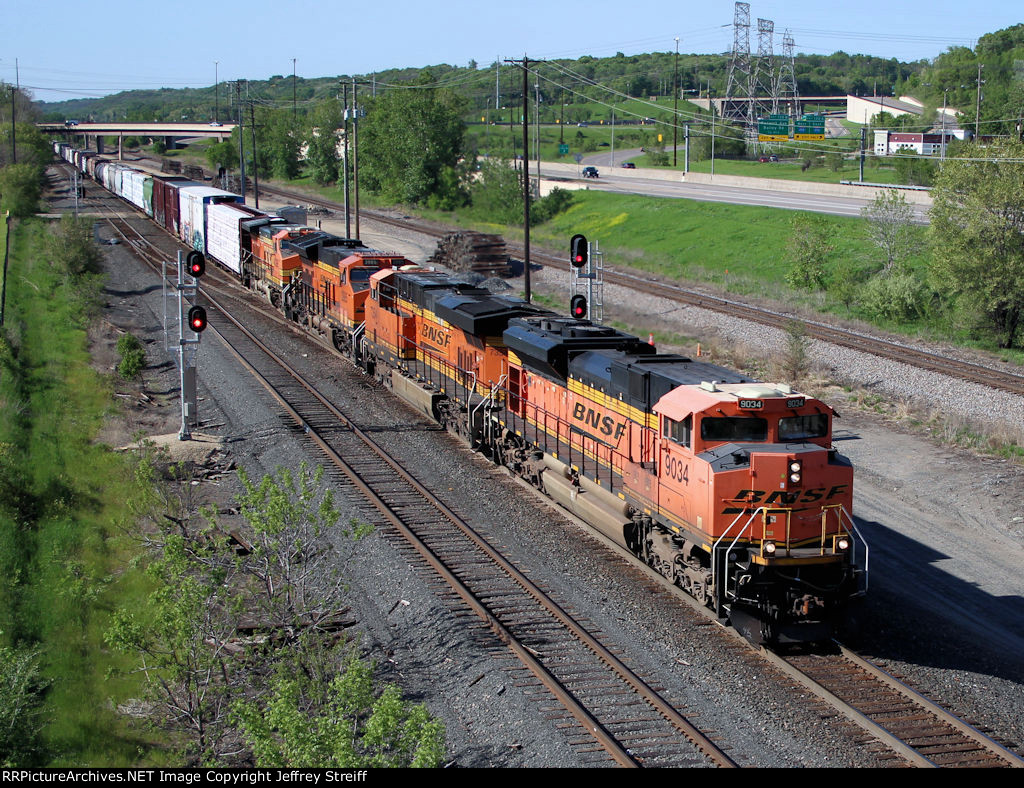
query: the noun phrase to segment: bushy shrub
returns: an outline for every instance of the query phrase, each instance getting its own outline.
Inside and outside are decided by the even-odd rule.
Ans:
[[[869,281],[862,290],[861,301],[864,308],[873,316],[896,321],[913,320],[924,316],[932,294],[928,287],[911,273],[900,271],[887,276],[878,276]]]
[[[116,348],[121,360],[117,367],[119,375],[128,380],[139,378],[145,366],[146,353],[142,344],[133,334],[124,334],[119,338]]]

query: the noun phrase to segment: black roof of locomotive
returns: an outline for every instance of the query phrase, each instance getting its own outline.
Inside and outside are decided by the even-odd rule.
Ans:
[[[643,355],[615,350],[586,351],[573,357],[569,363],[569,376],[640,409],[647,411],[667,393],[680,385],[698,385],[705,380],[728,384],[756,382],[753,378],[717,365],[674,354]]]
[[[572,378],[646,411],[665,394],[681,385],[692,385],[712,380],[722,383],[752,383],[751,378],[723,367],[673,354],[657,354],[655,348],[630,334],[583,320],[549,315],[541,317],[513,320],[504,334],[505,344],[518,355],[523,364],[532,371],[563,383]]]
[[[588,350],[615,349],[636,354],[654,354],[654,348],[636,337],[606,326],[596,325],[587,320],[564,317],[551,313],[543,315],[512,320],[503,336],[506,346],[516,353],[524,365],[539,374],[564,382],[568,378],[569,362],[573,356]]]
[[[343,238],[324,232],[315,232],[282,241],[282,248],[294,249],[301,257],[311,262],[323,261],[327,263],[338,262],[348,256],[355,249],[367,249],[360,240]]]
[[[442,272],[421,270],[400,272],[394,279],[399,296],[429,310],[450,324],[476,336],[500,336],[512,319],[527,315],[536,315],[547,311],[532,305],[516,297],[495,294],[490,291]]]

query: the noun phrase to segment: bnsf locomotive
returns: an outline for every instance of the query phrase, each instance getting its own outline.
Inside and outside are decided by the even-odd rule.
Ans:
[[[832,446],[832,408],[785,385],[763,383],[722,367],[677,355],[662,354],[636,337],[583,319],[569,318],[512,297],[499,295],[438,272],[409,265],[406,259],[245,208],[234,194],[221,193],[222,202],[207,201],[206,215],[234,211],[234,232],[216,249],[210,239],[221,232],[190,224],[190,239],[204,238],[202,250],[266,296],[290,318],[323,338],[411,405],[533,485],[695,597],[756,642],[826,639],[841,621],[848,603],[866,589],[867,547],[851,519],[853,468]],[[81,154],[58,144],[58,152],[73,161]]]

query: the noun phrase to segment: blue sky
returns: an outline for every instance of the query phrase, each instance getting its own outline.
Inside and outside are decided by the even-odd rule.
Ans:
[[[304,78],[368,73],[389,68],[447,63],[464,66],[474,59],[482,67],[504,58],[568,58],[674,50],[677,35],[682,53],[725,52],[732,48],[734,3],[723,0],[684,3],[652,0],[636,5],[608,0],[515,1],[500,5],[482,0],[359,2],[292,0],[232,2],[93,2],[89,0],[0,0],[0,79],[11,84],[17,79],[39,99],[54,101],[107,94],[129,89],[199,87],[237,78],[264,79],[274,74],[291,75],[295,57],[295,72]],[[909,60],[934,57],[952,46],[973,46],[979,36],[1024,21],[1024,6],[1020,2],[863,0],[846,4],[825,0],[750,0],[751,50],[757,52],[757,18],[775,21],[775,51],[781,51],[783,31],[790,29],[798,52],[826,54],[839,50]],[[124,18],[110,10],[121,7]]]

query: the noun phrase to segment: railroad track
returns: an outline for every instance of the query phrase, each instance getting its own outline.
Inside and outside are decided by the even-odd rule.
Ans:
[[[605,679],[597,679],[596,691],[591,677],[602,675],[587,662],[594,652],[593,645],[569,630],[553,638],[551,624],[534,609],[516,607],[518,581],[477,573],[477,568],[492,559],[473,556],[464,568],[459,568],[459,555],[474,555],[469,548],[452,546],[453,521],[429,518],[422,526],[424,538],[409,537],[403,518],[416,521],[426,509],[404,489],[375,492],[386,508],[391,497],[398,522],[388,521],[387,529],[414,544],[421,561],[443,577],[446,572],[454,578],[453,591],[513,651],[532,658],[539,664],[525,667],[567,709],[576,731],[587,731],[583,738],[594,741],[615,761],[624,765],[689,765],[701,761],[696,748],[680,748],[680,726],[670,721],[671,713],[646,700],[642,717],[629,718],[605,706],[608,691]],[[1024,766],[1023,759],[872,666],[847,652],[839,655],[802,655],[777,666],[911,763],[920,766]],[[351,428],[338,428],[337,416],[293,417],[311,437],[322,420],[326,433],[340,434]],[[394,469],[367,475],[394,480]],[[659,732],[659,717],[675,729]],[[656,745],[670,740],[675,748],[667,752]],[[619,666],[602,669],[622,678]],[[554,664],[545,666],[540,656],[554,656]],[[498,611],[522,629],[506,625]],[[615,730],[630,732],[619,740]],[[130,242],[137,248],[146,245],[141,241]]]
[[[469,523],[431,493],[353,422],[242,324],[220,302],[225,296],[252,309],[249,299],[235,294],[213,295],[208,288],[203,291],[211,320],[207,332],[219,336],[231,353],[261,382],[307,438],[314,442],[336,470],[334,481],[339,487],[364,498],[381,514],[381,525],[417,555],[417,561],[441,578],[462,603],[515,655],[572,724],[564,729],[575,745],[587,753],[592,749],[622,766],[735,766],[730,757],[612,652],[610,648],[494,549]],[[113,227],[157,271],[166,255],[141,236],[128,221],[110,216]],[[280,317],[259,313],[286,325]]]
[[[1023,768],[1024,759],[863,658],[841,646],[836,653],[793,654],[785,655],[762,649],[761,654],[782,671],[859,726],[913,766],[933,768],[967,767],[972,768]]]
[[[1024,375],[1014,370],[1003,370],[938,354],[901,343],[835,327],[781,312],[749,305],[703,292],[691,290],[644,275],[605,267],[604,273],[605,282],[665,298],[677,303],[711,310],[785,331],[795,321],[802,324],[807,337],[861,352],[881,357],[960,380],[1024,396]],[[361,214],[378,222],[408,230],[413,229],[432,238],[441,238],[446,233],[413,220],[399,219],[364,209]],[[261,191],[290,200],[296,200],[338,211],[344,209],[333,202],[272,187],[261,187]],[[532,248],[530,263],[564,270],[568,260]],[[507,245],[510,254],[522,256],[522,246],[511,243]]]
[[[320,449],[338,471],[338,485],[365,498],[379,513],[385,528],[398,535],[418,556],[520,661],[575,722],[567,731],[574,735],[584,733],[591,746],[596,743],[606,756],[622,766],[734,766],[730,758],[575,618],[494,549],[469,523],[421,484],[290,366],[224,310],[218,299],[207,293],[211,326],[241,363],[258,378],[297,425]]]

